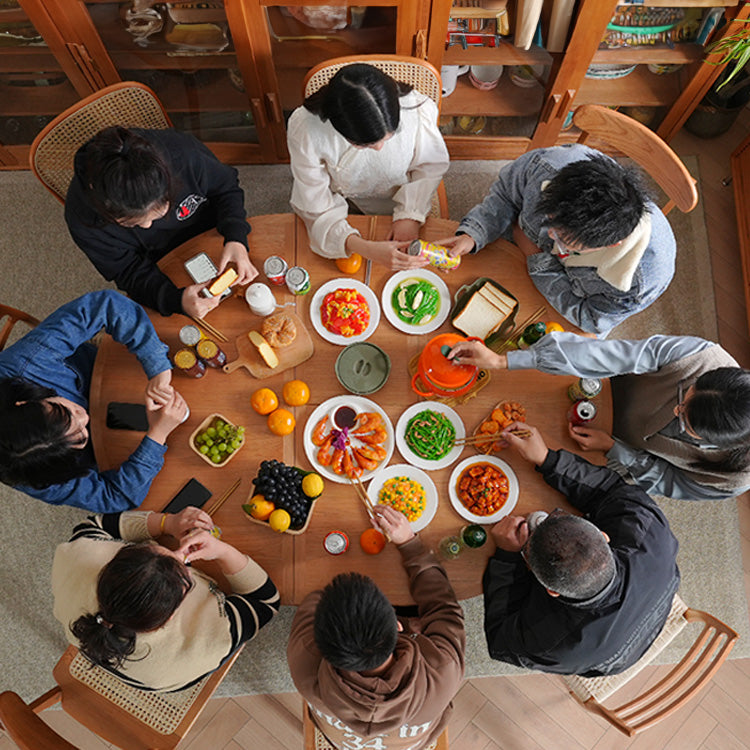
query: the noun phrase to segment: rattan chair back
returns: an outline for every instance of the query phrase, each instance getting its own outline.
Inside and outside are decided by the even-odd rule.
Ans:
[[[0,321],[5,321],[0,329],[0,351],[3,350],[9,338],[13,328],[17,322],[21,321],[27,323],[33,328],[41,322],[36,318],[15,308],[0,304]]]
[[[60,114],[45,127],[34,140],[30,148],[30,165],[33,172],[50,192],[63,203],[74,172],[74,156],[78,149],[98,132],[104,128],[116,125],[149,129],[164,129],[172,127],[171,121],[155,93],[145,85],[135,82],[122,82],[102,89],[83,99]]]
[[[677,710],[704,688],[728,656],[739,636],[735,631],[713,616],[702,611],[689,609],[679,596],[675,595],[670,613],[662,630],[652,645],[636,664],[620,674],[589,678],[574,675],[562,677],[571,694],[589,710],[603,717],[623,733],[631,737],[651,727]],[[704,623],[703,627],[680,661],[665,677],[636,697],[613,708],[604,707],[603,703],[646,667],[688,624],[695,622]]]

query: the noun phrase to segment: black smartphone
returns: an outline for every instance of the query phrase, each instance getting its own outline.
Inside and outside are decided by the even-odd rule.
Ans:
[[[195,478],[191,478],[174,497],[163,510],[163,512],[174,514],[189,506],[202,507],[211,496],[213,494]]]
[[[146,408],[144,404],[118,402],[110,402],[107,407],[106,426],[111,429],[118,429],[140,431],[147,431],[149,427],[147,416]]]

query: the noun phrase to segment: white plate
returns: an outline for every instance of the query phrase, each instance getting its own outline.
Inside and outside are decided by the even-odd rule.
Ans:
[[[449,480],[449,496],[454,509],[464,518],[474,523],[484,525],[493,524],[509,514],[514,508],[517,502],[519,494],[519,486],[517,478],[511,467],[504,461],[493,456],[477,455],[463,460],[454,468]],[[490,463],[504,472],[508,479],[509,485],[509,491],[507,500],[501,509],[495,513],[488,516],[480,516],[471,512],[466,508],[457,495],[456,486],[460,476],[464,470],[473,465],[483,463]]]
[[[319,447],[313,444],[311,438],[312,432],[317,422],[325,416],[329,416],[328,429],[333,427],[333,414],[340,406],[350,406],[358,413],[363,412],[376,412],[381,415],[388,434],[386,441],[380,445],[386,450],[386,457],[381,461],[376,469],[362,472],[361,478],[364,482],[369,479],[383,467],[387,465],[393,453],[395,441],[392,423],[383,409],[371,400],[360,396],[349,395],[333,397],[322,403],[312,412],[305,425],[303,433],[303,444],[306,455],[314,470],[325,478],[338,483],[349,484],[348,476],[335,474],[330,467],[320,465],[317,461],[316,457]],[[350,436],[353,446],[362,445],[355,436]]]
[[[434,517],[438,506],[438,497],[436,488],[430,477],[423,470],[407,464],[395,464],[378,471],[374,474],[367,490],[372,504],[378,504],[379,493],[384,483],[389,479],[399,476],[405,476],[423,486],[425,493],[425,507],[420,517],[409,524],[415,533],[424,529]]]
[[[332,343],[343,346],[353,343],[366,340],[375,332],[380,320],[380,306],[376,295],[369,287],[357,280],[349,278],[337,278],[326,282],[317,289],[312,298],[310,305],[310,316],[316,332],[323,338]],[[369,306],[370,312],[370,320],[368,326],[361,334],[347,337],[333,333],[326,329],[322,323],[320,310],[323,300],[328,293],[344,288],[353,288],[364,296]]]
[[[400,271],[392,275],[385,284],[381,297],[383,311],[386,318],[395,328],[408,334],[423,334],[436,330],[447,318],[450,312],[452,304],[449,290],[444,281],[435,273],[426,269],[413,269]],[[400,282],[409,278],[415,278],[429,282],[437,289],[440,297],[439,309],[434,318],[423,325],[412,325],[401,320],[392,306],[391,301],[392,292]]]
[[[463,450],[463,446],[454,446],[448,454],[439,460],[431,460],[423,458],[414,453],[405,441],[406,426],[411,418],[423,410],[430,410],[442,413],[450,420],[456,430],[456,439],[463,439],[466,435],[465,427],[458,413],[447,405],[433,401],[423,401],[412,405],[405,410],[399,418],[396,428],[396,444],[399,451],[406,461],[413,465],[426,470],[438,470],[449,466],[458,459]]]

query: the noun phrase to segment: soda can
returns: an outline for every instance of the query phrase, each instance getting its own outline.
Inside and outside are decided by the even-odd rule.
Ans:
[[[190,377],[198,378],[203,377],[206,371],[206,364],[200,359],[199,359],[193,350],[188,348],[184,348],[175,353],[173,360],[175,367]]]
[[[199,358],[205,362],[209,366],[215,368],[221,368],[226,363],[227,359],[225,354],[218,345],[212,339],[204,338],[196,345],[196,352]]]
[[[454,269],[460,265],[461,261],[461,256],[454,257],[450,256],[448,248],[434,243],[419,239],[416,239],[409,245],[408,254],[412,256],[418,256],[427,259],[430,264],[435,267],[444,270]]]
[[[346,534],[341,531],[333,531],[328,533],[324,539],[324,547],[329,554],[336,555],[341,554],[347,550],[349,545],[349,540]]]
[[[288,264],[281,256],[269,256],[264,263],[264,272],[271,283],[280,286],[285,284],[285,277],[288,270]]]
[[[591,401],[585,400],[578,400],[573,404],[568,412],[567,418],[571,425],[578,426],[591,422],[595,418],[597,411],[596,407]]]
[[[286,273],[285,279],[288,290],[295,295],[305,295],[310,289],[310,277],[308,272],[302,267],[296,266],[289,269]]]
[[[601,380],[594,378],[580,378],[578,381],[570,385],[568,392],[569,397],[572,401],[589,400],[593,398],[599,394],[602,387]]]
[[[193,325],[186,325],[181,328],[178,335],[180,341],[184,346],[188,347],[197,345],[199,341],[203,338],[203,334],[197,326]]]

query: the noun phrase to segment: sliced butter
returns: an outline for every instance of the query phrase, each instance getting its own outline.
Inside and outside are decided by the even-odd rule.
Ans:
[[[216,279],[213,282],[208,289],[209,293],[213,296],[217,296],[223,293],[238,277],[238,273],[232,268],[228,268]]]

